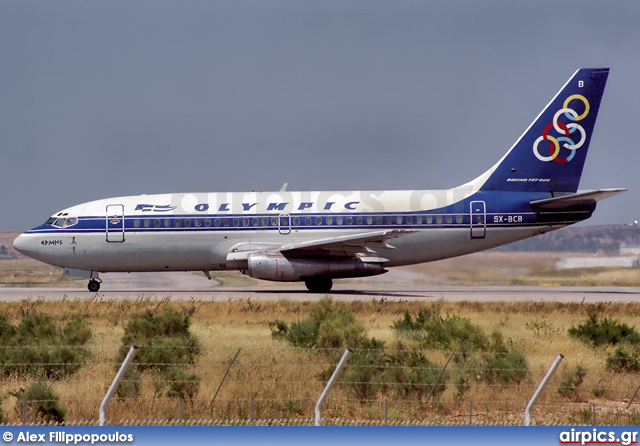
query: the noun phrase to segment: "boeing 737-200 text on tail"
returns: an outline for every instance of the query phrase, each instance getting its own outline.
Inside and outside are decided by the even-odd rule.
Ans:
[[[554,230],[590,218],[598,201],[621,192],[626,189],[577,190],[609,71],[605,69],[581,69],[576,71],[511,148],[493,167],[472,181],[448,190],[348,191],[293,192],[284,189],[273,192],[163,194],[120,197],[88,202],[60,211],[38,226],[17,237],[13,246],[21,253],[44,262],[64,268],[65,274],[89,278],[89,291],[99,291],[101,272],[182,271],[203,271],[238,270],[254,278],[276,281],[304,281],[311,292],[329,292],[335,278],[361,277],[382,274],[389,267],[433,261],[484,250]]]

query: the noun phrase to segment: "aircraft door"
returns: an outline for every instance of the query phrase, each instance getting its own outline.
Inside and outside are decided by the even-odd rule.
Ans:
[[[280,214],[278,218],[278,223],[279,233],[283,235],[287,235],[291,233],[291,219],[289,214]]]
[[[486,234],[486,206],[484,201],[472,201],[470,204],[470,215],[471,219],[470,226],[470,237],[473,239],[484,239]]]
[[[106,210],[106,242],[125,242],[125,228],[124,205],[118,204],[116,205],[107,205]]]

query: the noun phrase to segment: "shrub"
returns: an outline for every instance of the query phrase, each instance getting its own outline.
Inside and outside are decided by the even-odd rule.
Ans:
[[[640,343],[640,333],[637,332],[634,327],[630,327],[624,323],[620,323],[614,320],[610,320],[606,317],[602,320],[598,320],[597,314],[591,313],[588,320],[577,326],[572,326],[568,331],[569,336],[578,339],[587,344],[590,344],[595,347],[603,345],[615,345],[625,341],[632,344],[636,344]]]
[[[125,328],[121,346],[118,353],[116,369],[120,367],[133,344],[140,345],[135,358],[123,380],[118,387],[117,395],[121,397],[134,397],[139,395],[141,387],[139,381],[143,372],[148,371],[161,377],[156,382],[160,383],[165,382],[171,389],[175,382],[187,376],[182,368],[195,363],[195,359],[200,351],[200,341],[190,333],[190,320],[189,316],[180,312],[165,308],[159,315],[149,311],[133,317],[128,323]],[[198,385],[190,388],[198,391],[200,378],[196,375],[188,375],[190,381],[197,381]],[[172,395],[187,392],[177,384],[173,389]],[[160,385],[156,392],[162,392],[165,385]]]
[[[24,317],[19,326],[13,326],[3,313],[0,317],[0,375],[7,376],[14,374],[19,375],[27,375],[35,378],[55,380],[61,379],[79,370],[90,355],[89,350],[83,346],[90,340],[92,334],[90,326],[81,318],[70,321],[62,328],[57,327],[52,318],[45,314],[33,313]]]
[[[22,414],[24,403],[26,399],[30,412],[37,418],[43,420],[47,423],[53,421],[57,423],[63,423],[66,412],[66,408],[59,403],[59,399],[55,392],[48,385],[40,383],[34,383],[25,389],[23,388],[15,392],[10,393],[18,399],[15,409],[17,413]]]
[[[363,401],[375,398],[380,391],[392,392],[399,398],[407,398],[414,395],[420,401],[431,389],[430,384],[434,383],[441,368],[428,361],[417,345],[406,347],[399,343],[398,352],[389,352],[385,350],[383,341],[367,337],[363,325],[359,322],[344,303],[335,305],[330,298],[324,298],[311,309],[309,318],[294,322],[289,325],[282,321],[269,322],[273,338],[288,342],[296,347],[313,348],[330,358],[332,365],[317,377],[323,381],[329,379],[342,353],[341,348],[350,347],[355,348],[344,372],[349,394],[356,399]],[[444,375],[433,394],[437,396],[446,389],[447,374]]]
[[[413,348],[405,348],[399,343],[399,349],[388,355],[388,366],[383,376],[385,386],[394,390],[399,399],[406,399],[414,395],[418,401],[421,401],[431,393],[434,398],[439,397],[446,389],[446,382],[448,379],[448,373],[444,373],[436,384],[439,375],[442,367],[434,365],[423,353]]]
[[[353,315],[346,305],[342,304],[334,305],[330,298],[325,297],[311,309],[310,318],[291,323],[290,327],[285,322],[277,320],[269,323],[273,338],[286,341],[296,347],[305,348],[333,349],[350,347],[357,348],[364,344],[366,339],[364,326]]]
[[[587,374],[587,369],[579,365],[572,370],[566,370],[563,374],[562,379],[558,387],[558,393],[563,396],[567,398],[576,398],[578,391],[578,389],[582,384]]]
[[[441,316],[438,310],[431,310],[427,308],[421,308],[414,319],[407,310],[403,319],[393,323],[391,328],[407,339],[418,342],[422,347],[461,351],[470,351],[483,350],[488,347],[488,340],[482,329],[468,319],[453,315]]]
[[[631,373],[640,371],[640,354],[637,352],[628,353],[623,347],[618,347],[615,351],[613,355],[608,356],[605,363],[606,368],[616,373]]]
[[[509,351],[505,349],[504,350],[493,352],[488,358],[485,364],[485,370],[482,376],[483,380],[488,383],[497,383],[501,384],[520,383],[528,374],[528,366],[524,354],[516,351]]]
[[[166,376],[172,381],[169,384],[169,388],[167,391],[167,396],[171,398],[181,398],[184,400],[189,400],[193,406],[193,400],[199,391],[201,378],[197,374],[191,373],[187,373],[181,369],[178,368],[174,368],[166,372]]]

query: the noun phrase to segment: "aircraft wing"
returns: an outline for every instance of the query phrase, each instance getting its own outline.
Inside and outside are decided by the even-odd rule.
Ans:
[[[285,255],[291,255],[296,256],[322,252],[323,254],[346,255],[352,255],[358,253],[374,252],[375,248],[389,248],[394,249],[394,247],[386,243],[387,241],[415,231],[397,230],[387,230],[327,238],[283,245],[278,250]]]
[[[528,204],[537,209],[554,209],[554,210],[571,208],[576,206],[589,205],[627,190],[624,188],[616,188],[614,189],[603,189],[591,191],[580,192],[565,196],[532,201]]]
[[[313,240],[280,245],[272,244],[242,243],[234,246],[227,256],[227,261],[239,261],[246,260],[249,254],[253,252],[279,252],[288,257],[299,257],[315,255],[352,256],[358,255],[363,256],[363,261],[384,263],[388,260],[375,255],[375,250],[380,248],[395,249],[387,241],[415,231],[394,229],[390,230],[375,231]]]

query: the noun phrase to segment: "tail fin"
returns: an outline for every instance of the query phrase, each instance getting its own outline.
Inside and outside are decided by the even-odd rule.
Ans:
[[[506,155],[491,169],[480,178],[487,178],[480,190],[489,190],[541,192],[576,192],[580,179],[609,71],[608,67],[599,69],[580,69],[575,73],[515,143]]]

